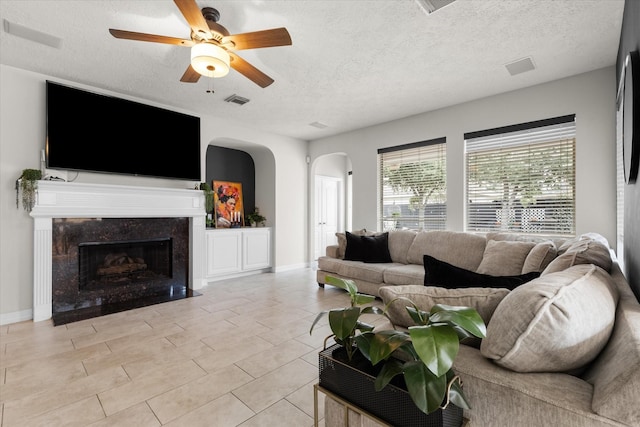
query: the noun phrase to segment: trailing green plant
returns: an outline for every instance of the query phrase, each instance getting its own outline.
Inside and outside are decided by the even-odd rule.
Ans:
[[[211,187],[207,182],[202,182],[199,186],[200,190],[202,190],[204,194],[205,200],[205,209],[207,214],[206,223],[207,226],[213,226],[213,217],[214,201],[213,192]]]
[[[260,214],[259,209],[256,205],[253,212],[246,215],[245,219],[251,224],[262,225],[263,227],[267,219],[262,215]]]
[[[26,211],[30,212],[36,204],[36,195],[38,186],[38,182],[42,177],[42,172],[38,169],[24,169],[21,175],[16,182],[16,207],[19,208],[19,200],[21,199],[23,207]]]
[[[351,361],[356,350],[356,337],[359,332],[370,332],[374,329],[373,325],[360,321],[360,316],[364,314],[377,314],[384,315],[384,312],[380,308],[371,306],[365,307],[358,306],[373,302],[376,298],[370,295],[360,294],[354,281],[350,279],[343,279],[331,276],[326,276],[326,283],[337,287],[347,291],[350,297],[350,307],[340,308],[321,312],[317,315],[310,328],[310,335],[319,320],[327,314],[330,327],[336,342],[345,348],[349,361]]]
[[[457,406],[466,409],[470,407],[464,395],[460,379],[451,368],[459,350],[460,341],[470,337],[485,338],[487,326],[474,308],[436,304],[428,312],[421,310],[408,298],[398,298],[408,301],[407,311],[416,325],[409,327],[407,331],[393,329],[363,333],[356,338],[356,343],[361,353],[375,365],[384,361],[382,369],[376,379],[375,384],[376,390],[381,390],[397,375],[403,375],[407,389],[413,401],[420,410],[428,414],[446,406],[451,402]],[[386,305],[385,311],[395,300]]]

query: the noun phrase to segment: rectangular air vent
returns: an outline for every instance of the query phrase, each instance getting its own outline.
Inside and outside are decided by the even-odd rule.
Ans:
[[[317,121],[315,122],[309,124],[309,125],[316,128],[320,129],[324,129],[328,127],[329,126],[325,124]]]
[[[535,66],[533,62],[531,57],[524,58],[504,65],[512,76],[523,73],[529,71],[534,70]]]
[[[230,96],[225,99],[226,102],[235,103],[239,105],[243,105],[250,101],[248,99],[235,94]]]
[[[42,32],[8,21],[4,18],[3,23],[4,31],[18,37],[55,48],[60,49],[62,45],[62,39],[53,35]]]
[[[456,0],[415,0],[417,4],[421,7],[426,14],[430,14],[454,2]]]

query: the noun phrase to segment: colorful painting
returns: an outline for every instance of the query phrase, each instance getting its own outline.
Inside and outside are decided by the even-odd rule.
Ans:
[[[216,228],[234,228],[243,227],[244,221],[242,184],[234,182],[220,181],[213,180],[214,203],[216,214]]]

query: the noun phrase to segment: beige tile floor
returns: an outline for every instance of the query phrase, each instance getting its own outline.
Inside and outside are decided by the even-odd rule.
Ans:
[[[55,327],[50,321],[34,323],[30,321],[0,326],[0,418],[2,427],[21,426],[213,426],[312,426],[314,411],[313,387],[318,377],[318,354],[329,331],[325,318],[309,335],[310,326],[319,311],[348,305],[347,293],[332,287],[318,288],[312,268],[279,273],[269,273],[211,283],[201,291],[201,296],[147,307]],[[319,399],[321,417],[323,399]]]

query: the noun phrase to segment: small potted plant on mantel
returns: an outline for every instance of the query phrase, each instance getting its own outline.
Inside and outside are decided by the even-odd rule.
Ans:
[[[199,184],[199,189],[203,191],[205,199],[206,223],[206,227],[213,227],[214,223],[213,218],[213,211],[214,205],[213,192],[210,185],[205,182]]]
[[[20,177],[16,181],[16,206],[18,209],[20,199],[21,199],[23,207],[27,212],[31,212],[36,202],[36,195],[38,186],[38,182],[42,177],[42,172],[38,169],[24,169]]]
[[[262,215],[260,214],[259,209],[256,205],[253,212],[246,215],[246,219],[250,224],[252,227],[256,227],[257,225],[264,226],[266,221],[266,218]]]
[[[376,307],[357,307],[375,300],[373,296],[359,294],[353,280],[328,277],[326,282],[349,292],[351,307],[320,312],[311,326],[310,334],[319,320],[326,314],[336,344],[319,352],[320,386],[338,395],[379,418],[395,425],[461,425],[463,410],[470,407],[464,395],[460,379],[452,369],[462,339],[472,337],[485,338],[486,326],[474,308],[436,305],[428,312],[420,310],[413,302],[405,298],[408,312],[416,324],[406,331],[393,329],[374,331],[374,327],[361,321],[359,316],[370,313],[386,315],[390,303],[383,309]]]

